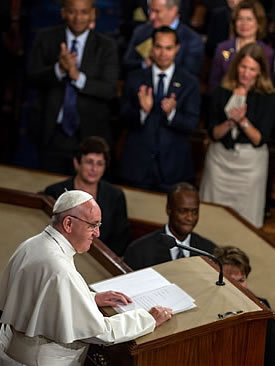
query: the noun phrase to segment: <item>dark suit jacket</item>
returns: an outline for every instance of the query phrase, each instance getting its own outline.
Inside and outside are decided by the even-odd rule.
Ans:
[[[212,91],[218,86],[219,86],[224,76],[228,70],[231,62],[233,58],[236,53],[236,39],[232,39],[225,41],[218,44],[215,55],[212,65],[209,82],[209,90]],[[268,63],[270,67],[271,78],[273,78],[274,69],[274,51],[272,48],[261,41],[256,42],[262,47],[265,53]]]
[[[180,42],[180,49],[176,56],[176,64],[184,68],[188,71],[196,75],[200,74],[199,73],[203,54],[203,44],[200,36],[186,25],[180,23],[177,29],[178,34]],[[147,24],[141,25],[134,30],[130,43],[126,52],[124,58],[123,62],[125,67],[128,71],[141,68],[143,59],[141,55],[137,52],[135,48],[140,44],[151,37],[153,30],[152,24]]]
[[[118,75],[118,62],[116,46],[114,41],[94,31],[90,31],[84,50],[80,69],[87,77],[86,83],[83,89],[78,91],[77,105],[80,119],[80,127],[79,140],[90,135],[97,135],[105,138],[111,143],[110,117],[108,104],[116,91]],[[56,127],[57,117],[64,100],[65,81],[60,82],[57,78],[54,71],[54,65],[58,60],[58,56],[60,52],[60,44],[65,41],[65,26],[61,25],[53,28],[41,30],[38,34],[33,47],[30,58],[29,73],[30,80],[37,89],[39,94],[37,102],[37,114],[33,115],[34,120],[33,125],[38,129],[35,134],[38,139],[37,143],[42,143],[43,146],[47,145],[53,134]]]
[[[227,6],[222,6],[212,10],[209,21],[207,39],[205,49],[206,54],[211,58],[214,56],[216,48],[219,43],[224,41],[229,38],[229,29],[231,18],[231,9]]]
[[[118,255],[120,256],[124,253],[125,249],[129,242],[130,236],[130,225],[127,216],[126,202],[124,194],[121,189],[118,188],[105,181],[101,180],[98,185],[97,199],[96,200],[100,207],[102,212],[102,224],[100,228],[100,239],[111,249]],[[49,186],[45,189],[44,193],[51,196],[56,199],[66,190],[71,190],[75,189],[74,184],[74,178],[69,179]]]
[[[166,115],[155,105],[147,117],[144,124],[140,124],[140,107],[137,95],[140,85],[144,84],[152,87],[152,70],[150,69],[138,70],[130,74],[125,86],[124,94],[121,106],[121,114],[122,118],[129,127],[130,131],[125,144],[120,163],[120,176],[124,181],[139,187],[143,187],[143,183],[154,184],[149,178],[153,166],[157,166],[159,170],[161,180],[160,184],[170,185],[180,181],[189,180],[193,177],[193,168],[191,151],[188,137],[195,129],[197,125],[199,117],[199,107],[200,101],[199,86],[196,78],[183,70],[176,68],[168,90],[168,96],[175,92],[177,102],[176,113],[172,121],[168,122]]]
[[[129,245],[125,253],[124,260],[131,268],[135,270],[155,265],[166,262],[171,260],[171,256],[169,246],[166,241],[162,234],[166,232],[164,226],[163,228],[155,231],[136,240]],[[198,234],[192,233],[190,245],[195,248],[203,250],[212,254],[216,246],[215,244],[207,239],[202,237]],[[191,252],[190,255],[193,256],[197,254]]]

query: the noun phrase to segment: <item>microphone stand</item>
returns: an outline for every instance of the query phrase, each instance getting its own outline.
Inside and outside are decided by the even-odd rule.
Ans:
[[[182,249],[188,250],[188,251],[196,253],[200,255],[206,256],[210,258],[218,264],[219,268],[219,278],[217,282],[216,281],[216,285],[220,286],[224,286],[225,284],[225,282],[223,280],[223,270],[221,262],[213,255],[209,253],[199,249],[184,245],[185,244],[178,244],[175,240],[175,245]]]

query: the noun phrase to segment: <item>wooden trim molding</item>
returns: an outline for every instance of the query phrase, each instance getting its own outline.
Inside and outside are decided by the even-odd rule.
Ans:
[[[0,202],[6,204],[17,205],[25,207],[43,210],[48,216],[51,216],[54,203],[54,200],[44,195],[40,194],[30,193],[22,191],[9,189],[5,188],[0,188]],[[128,265],[120,258],[111,251],[103,242],[96,238],[89,252],[96,260],[114,276],[123,274],[132,271]]]

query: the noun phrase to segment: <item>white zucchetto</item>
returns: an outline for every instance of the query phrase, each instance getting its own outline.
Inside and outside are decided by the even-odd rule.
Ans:
[[[64,192],[58,199],[57,199],[53,208],[53,214],[57,214],[73,208],[79,205],[88,201],[93,198],[93,196],[86,192],[79,190],[72,190]]]

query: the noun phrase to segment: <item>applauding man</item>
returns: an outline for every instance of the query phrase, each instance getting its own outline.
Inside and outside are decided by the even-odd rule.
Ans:
[[[191,181],[193,177],[193,169],[191,152],[188,137],[196,128],[199,117],[199,86],[196,78],[175,64],[175,58],[179,48],[179,43],[177,33],[166,25],[154,30],[153,35],[152,57],[153,63],[151,67],[133,72],[126,81],[124,95],[122,99],[121,112],[122,119],[127,123],[130,130],[121,159],[120,170],[120,175],[124,183],[145,189],[151,189],[161,191],[168,191],[171,185],[181,180]]]

